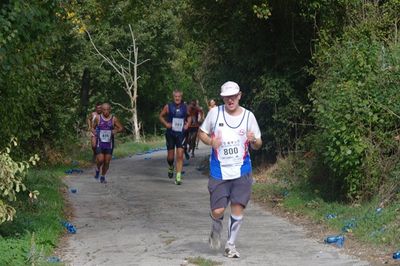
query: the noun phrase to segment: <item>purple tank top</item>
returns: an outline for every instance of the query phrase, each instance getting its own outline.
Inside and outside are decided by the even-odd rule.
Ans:
[[[113,116],[111,116],[109,120],[105,120],[101,114],[99,123],[97,127],[97,147],[101,148],[102,149],[113,149],[114,145],[114,137],[112,133],[113,127],[114,129],[113,122]]]

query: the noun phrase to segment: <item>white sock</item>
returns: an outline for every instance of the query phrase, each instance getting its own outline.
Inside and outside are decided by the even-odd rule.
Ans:
[[[228,239],[227,244],[231,246],[233,246],[235,245],[235,241],[238,235],[239,230],[243,220],[243,215],[239,216],[231,215],[229,220],[228,229]]]

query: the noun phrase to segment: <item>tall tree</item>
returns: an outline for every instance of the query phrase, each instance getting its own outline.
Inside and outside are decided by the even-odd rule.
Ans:
[[[132,128],[132,132],[135,141],[140,141],[140,130],[141,126],[138,120],[137,102],[138,94],[138,80],[141,76],[138,76],[138,67],[149,60],[147,59],[139,63],[138,62],[138,48],[136,45],[136,40],[134,34],[132,30],[131,25],[129,25],[130,34],[132,42],[131,46],[126,49],[128,55],[124,55],[121,51],[117,50],[120,57],[119,60],[112,57],[105,55],[98,49],[93,41],[89,32],[87,32],[91,42],[98,55],[100,55],[105,62],[111,66],[124,81],[124,91],[128,96],[130,100],[130,106],[126,107],[119,103],[113,102],[127,111],[131,114],[130,124]]]

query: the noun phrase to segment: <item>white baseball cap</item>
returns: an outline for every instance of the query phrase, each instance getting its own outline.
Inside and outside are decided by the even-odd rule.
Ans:
[[[238,84],[232,81],[226,81],[221,87],[221,91],[220,95],[223,96],[229,96],[238,94],[240,92],[240,88]]]

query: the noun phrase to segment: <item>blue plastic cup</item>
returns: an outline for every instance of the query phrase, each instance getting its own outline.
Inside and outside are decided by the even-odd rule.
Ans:
[[[393,259],[398,260],[400,260],[400,250],[394,253],[393,254]]]

